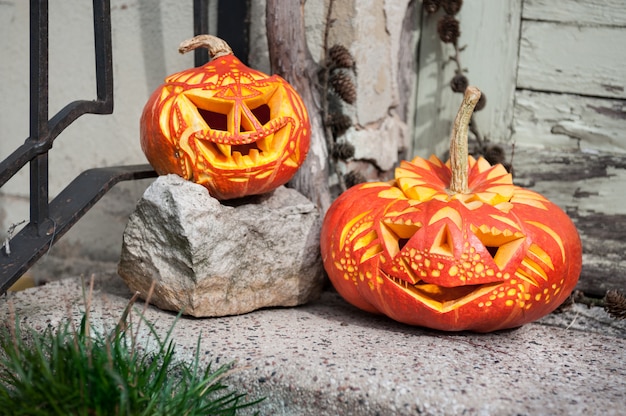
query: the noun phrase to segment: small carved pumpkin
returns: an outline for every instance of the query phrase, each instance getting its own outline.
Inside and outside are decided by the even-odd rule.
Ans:
[[[149,162],[159,174],[173,173],[205,186],[214,198],[228,199],[269,192],[288,181],[304,162],[310,143],[310,126],[307,111],[299,95],[285,80],[276,75],[270,76],[243,65],[233,54],[229,46],[221,39],[208,35],[201,35],[181,44],[180,51],[185,52],[201,46],[208,48],[213,59],[202,67],[188,69],[170,76],[152,95],[145,106],[141,120],[141,146]]]
[[[428,160],[417,158],[410,162],[403,161],[395,173],[395,181],[360,184],[344,192],[332,205],[326,215],[322,226],[321,247],[325,268],[335,288],[347,301],[364,310],[384,314],[401,322],[447,331],[466,330],[485,332],[519,326],[537,319],[554,310],[574,289],[581,271],[582,257],[581,243],[574,224],[563,211],[538,193],[515,186],[509,173],[500,165],[491,166],[486,160],[467,157],[467,122],[481,92],[470,86],[456,122],[451,149],[451,161],[446,165],[433,156]]]

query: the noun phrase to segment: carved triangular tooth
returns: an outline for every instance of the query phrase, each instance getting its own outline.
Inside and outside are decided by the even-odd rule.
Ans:
[[[244,165],[248,167],[254,166],[254,162],[252,160],[249,156],[250,155],[243,155],[242,157]]]
[[[237,165],[240,166],[244,166],[244,162],[243,157],[241,153],[237,151],[234,151],[232,154],[232,158]]]
[[[267,152],[271,151],[271,147],[273,135],[271,135],[266,137],[259,139],[256,143],[259,149],[263,152]]]
[[[231,157],[231,150],[232,146],[230,145],[218,143],[215,143],[216,146],[224,156],[229,157]]]
[[[258,163],[260,156],[259,150],[255,148],[251,148],[249,151],[248,155],[253,163]]]

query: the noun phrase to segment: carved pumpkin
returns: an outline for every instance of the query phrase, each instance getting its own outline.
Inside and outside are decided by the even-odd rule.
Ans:
[[[300,97],[287,81],[276,75],[270,76],[243,65],[233,54],[229,46],[222,40],[209,35],[201,35],[181,44],[181,53],[203,46],[208,48],[213,59],[203,66],[186,70],[170,76],[150,97],[144,109],[141,120],[141,146],[149,162],[159,174],[173,173],[205,186],[216,199],[228,199],[269,192],[288,181],[303,163],[309,148],[310,128],[308,114]]]
[[[322,226],[321,247],[325,268],[335,288],[347,301],[364,310],[384,314],[400,322],[448,331],[469,330],[484,332],[521,326],[551,312],[566,299],[576,285],[582,264],[581,243],[574,224],[560,208],[537,193],[514,185],[510,174],[500,165],[491,166],[486,160],[467,157],[467,123],[480,93],[471,86],[455,124],[451,149],[451,162],[445,164],[433,156],[427,160],[418,157],[410,162],[403,161],[395,173],[395,181],[360,184],[344,192],[332,205],[326,215]]]

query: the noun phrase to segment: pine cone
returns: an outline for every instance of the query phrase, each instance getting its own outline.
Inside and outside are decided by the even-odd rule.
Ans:
[[[351,171],[344,175],[344,182],[347,188],[349,188],[358,184],[363,183],[367,181],[365,177],[361,174],[357,172]]]
[[[440,4],[440,0],[424,0],[423,3],[423,10],[428,14],[432,14],[436,13],[439,9]]]
[[[503,148],[497,145],[493,145],[487,147],[484,153],[484,157],[491,165],[500,164],[506,161],[506,156]]]
[[[474,109],[474,112],[480,111],[485,107],[487,102],[486,95],[483,93],[481,93],[481,95]]]
[[[341,68],[355,68],[355,61],[353,57],[349,51],[344,45],[336,44],[329,49],[328,55],[331,61],[336,67]]]
[[[334,137],[338,137],[344,134],[352,125],[352,121],[349,116],[341,113],[333,113],[328,116],[327,120],[327,124],[331,129],[333,133]]]
[[[460,35],[460,25],[458,20],[450,15],[444,15],[439,19],[437,26],[437,31],[442,42],[456,44],[458,39]]]
[[[355,150],[354,146],[349,143],[344,142],[338,143],[333,147],[332,153],[334,158],[346,161],[354,156]]]
[[[446,14],[450,15],[454,15],[458,13],[462,6],[462,0],[442,0],[441,5],[443,8]]]
[[[459,93],[464,93],[466,89],[469,84],[469,82],[466,76],[460,73],[457,73],[452,79],[450,83],[450,84],[452,91]]]
[[[604,309],[612,318],[620,320],[622,319],[626,319],[626,296],[617,290],[609,290],[606,294],[604,299],[605,303]]]
[[[350,76],[346,72],[342,71],[334,71],[331,75],[329,80],[330,84],[333,89],[339,96],[342,100],[349,104],[354,104],[356,100],[356,88]]]

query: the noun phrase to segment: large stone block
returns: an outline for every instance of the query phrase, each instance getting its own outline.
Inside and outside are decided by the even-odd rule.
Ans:
[[[140,292],[142,297],[146,297],[153,282],[155,286],[150,302],[160,308],[199,317],[220,316],[246,313],[263,307],[300,305],[315,299],[320,295],[324,279],[319,250],[320,215],[315,205],[295,190],[281,186],[272,193],[224,204],[211,197],[205,188],[174,175],[160,177],[147,189],[130,218],[124,233],[121,257],[118,272],[131,290]]]

